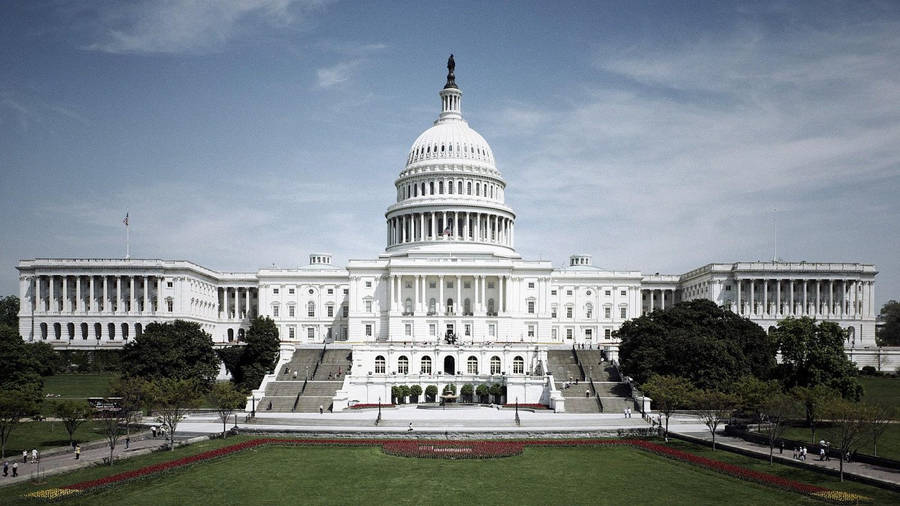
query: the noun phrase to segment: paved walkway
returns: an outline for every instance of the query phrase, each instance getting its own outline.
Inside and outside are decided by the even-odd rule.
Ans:
[[[844,475],[851,474],[874,480],[895,484],[900,484],[900,471],[892,469],[859,462],[844,462]],[[840,461],[834,458],[826,461],[820,461],[818,455],[813,455],[811,450],[805,462],[800,462],[792,458],[792,451],[786,448],[784,454],[780,454],[776,447],[773,460],[783,463],[795,465],[799,464],[810,468],[829,469],[835,471],[839,471]],[[769,446],[750,442],[739,438],[726,436],[717,432],[716,437],[716,446],[731,447],[737,448],[763,456],[768,460],[769,452]],[[688,432],[681,429],[676,432],[696,438],[711,441],[711,436],[708,430],[701,432]],[[809,445],[810,449],[816,445]],[[669,432],[674,432],[671,427]]]
[[[37,464],[30,464],[30,451],[27,463],[23,463],[21,454],[6,457],[10,465],[9,476],[3,477],[0,473],[0,486],[4,486],[25,481],[70,471],[91,466],[109,457],[109,448],[105,441],[84,443],[79,460],[75,460],[74,451],[69,447],[62,447],[45,450],[46,455],[41,457]],[[125,449],[124,436],[118,441],[114,454],[114,459],[127,458],[146,454],[165,446],[166,442],[161,438],[150,438],[150,433],[132,434],[129,448]],[[12,478],[12,462],[18,462],[18,477]],[[187,436],[176,435],[176,442],[185,440]]]

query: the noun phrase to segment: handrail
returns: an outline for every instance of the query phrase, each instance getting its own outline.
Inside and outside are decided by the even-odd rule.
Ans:
[[[577,350],[573,343],[573,346],[572,351],[581,374],[581,379],[583,382],[586,378],[585,372],[578,354]]]
[[[602,401],[596,389],[593,378],[590,378],[590,383],[592,391],[593,389],[594,396],[599,408],[601,413],[604,412],[603,405]]]
[[[298,395],[298,397],[304,393],[305,391],[305,389],[309,380],[307,379],[305,379],[300,392]]]
[[[295,398],[295,400],[291,410],[292,412],[296,412],[295,411],[299,402],[299,400],[302,394],[302,389],[300,393],[299,391],[297,395]],[[305,384],[304,382],[304,386],[305,388]]]

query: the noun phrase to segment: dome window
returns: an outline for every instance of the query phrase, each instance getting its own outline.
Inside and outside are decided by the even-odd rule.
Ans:
[[[445,150],[445,145],[442,144],[441,147],[441,152],[444,152]]]

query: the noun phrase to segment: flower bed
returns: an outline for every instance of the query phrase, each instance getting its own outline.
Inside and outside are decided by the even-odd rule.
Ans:
[[[522,453],[525,446],[558,447],[625,445],[725,474],[733,477],[808,495],[817,499],[839,504],[856,503],[870,499],[855,494],[831,490],[699,456],[663,445],[640,439],[562,439],[507,441],[502,440],[460,441],[405,439],[401,440],[383,439],[295,439],[259,438],[240,443],[153,465],[92,480],[77,483],[58,488],[42,490],[26,494],[26,498],[47,501],[56,501],[72,495],[155,475],[242,451],[267,445],[296,446],[336,446],[353,447],[380,446],[383,452],[390,455],[423,458],[478,459],[514,456]]]
[[[350,406],[350,409],[356,409],[377,408],[380,406],[382,408],[392,408],[396,406],[395,404],[365,404],[361,403]]]

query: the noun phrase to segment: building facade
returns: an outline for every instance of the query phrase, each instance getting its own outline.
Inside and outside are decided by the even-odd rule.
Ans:
[[[506,184],[487,141],[467,124],[462,113],[462,95],[451,69],[446,86],[439,92],[441,107],[437,120],[413,142],[395,184],[396,201],[385,210],[385,251],[374,259],[350,260],[345,267],[333,265],[329,253],[310,253],[308,266],[296,269],[269,269],[240,273],[214,271],[187,261],[135,259],[33,259],[20,261],[20,332],[25,340],[49,342],[59,349],[103,349],[120,347],[141,333],[149,322],[179,319],[197,322],[221,345],[239,342],[252,317],[259,315],[274,318],[283,342],[296,345],[341,342],[359,346],[360,355],[373,357],[363,368],[375,372],[375,356],[400,356],[399,348],[451,343],[455,346],[521,345],[521,357],[540,357],[534,346],[585,344],[606,349],[612,358],[617,352],[616,330],[628,319],[687,300],[707,298],[768,328],[787,316],[809,316],[838,323],[848,334],[847,349],[875,348],[874,265],[857,263],[747,262],[710,264],[680,275],[646,275],[634,270],[611,270],[595,267],[589,254],[573,254],[567,266],[555,267],[550,262],[523,259],[515,250],[515,211],[505,200]],[[489,370],[491,357],[484,355],[474,369]],[[503,371],[513,374],[512,360],[520,354],[511,351]],[[393,346],[382,354],[372,346]],[[417,354],[406,351],[405,359],[415,361]]]

